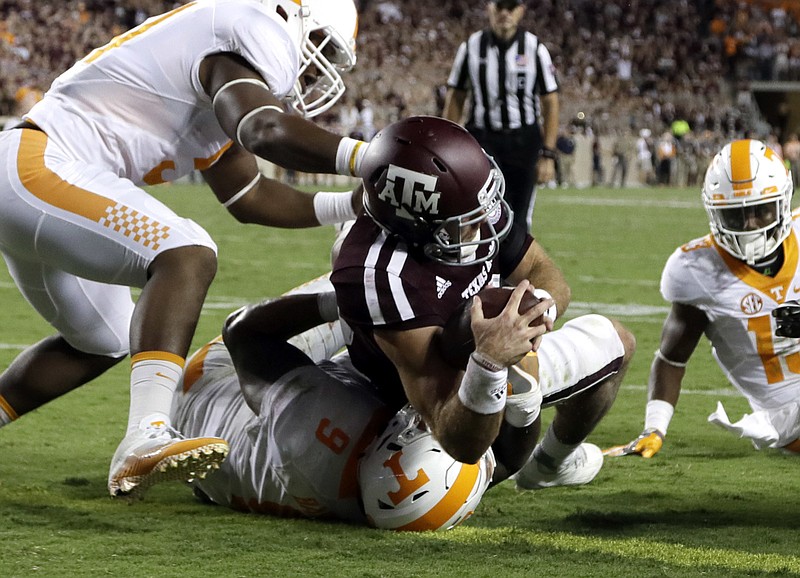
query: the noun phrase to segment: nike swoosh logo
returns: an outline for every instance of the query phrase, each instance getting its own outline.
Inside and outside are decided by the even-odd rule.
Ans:
[[[156,376],[173,381],[175,380],[171,377],[164,374],[160,372],[156,372]]]

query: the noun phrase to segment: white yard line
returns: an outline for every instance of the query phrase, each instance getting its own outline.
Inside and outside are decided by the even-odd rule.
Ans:
[[[742,397],[741,394],[732,387],[728,388],[699,390],[688,388],[681,388],[681,394],[721,397]],[[634,391],[647,391],[647,386],[638,384],[623,384],[620,389]]]
[[[655,199],[608,199],[592,197],[565,195],[547,195],[547,202],[565,205],[613,206],[665,208],[672,209],[690,209],[696,211],[701,207],[700,199],[689,201]]]
[[[567,317],[575,317],[589,313],[598,313],[615,317],[642,317],[646,318],[655,317],[662,319],[669,312],[670,307],[662,305],[658,306],[630,303],[625,304],[617,303],[597,303],[593,302],[571,301],[567,313]]]

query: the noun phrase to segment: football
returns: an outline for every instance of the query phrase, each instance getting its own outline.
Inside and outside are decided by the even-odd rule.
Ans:
[[[471,298],[456,310],[445,325],[438,341],[440,353],[445,361],[452,366],[461,369],[465,369],[470,354],[474,351],[475,345],[472,333],[470,309],[472,304]],[[478,294],[482,303],[485,318],[492,318],[497,316],[503,311],[513,291],[513,287],[489,288],[482,289]],[[530,291],[526,291],[520,303],[518,311],[524,313],[539,303],[541,299],[533,295]],[[539,316],[531,322],[530,326],[535,326],[544,323],[544,316]]]

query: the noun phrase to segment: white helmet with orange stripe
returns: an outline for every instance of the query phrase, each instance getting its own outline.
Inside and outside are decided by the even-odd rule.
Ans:
[[[359,479],[364,509],[371,525],[378,528],[405,531],[447,530],[459,525],[474,512],[490,482],[495,468],[495,458],[490,448],[476,464],[464,464],[455,460],[446,453],[423,424],[418,413],[409,405],[398,412],[381,435],[367,449],[359,464]]]
[[[792,177],[780,156],[761,141],[746,139],[730,142],[714,157],[706,173],[702,191],[703,202],[710,220],[711,231],[716,242],[731,255],[752,265],[761,261],[776,251],[791,230],[791,202],[793,191]]]
[[[358,22],[357,11],[353,0],[260,0],[264,4],[274,9],[288,24],[290,33],[298,47],[300,56],[300,68],[297,80],[289,102],[292,107],[308,119],[329,109],[344,94],[345,86],[340,74],[351,69],[356,64],[355,44]]]

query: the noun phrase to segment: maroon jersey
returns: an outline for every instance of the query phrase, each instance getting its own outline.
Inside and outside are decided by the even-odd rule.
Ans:
[[[344,241],[331,276],[336,293],[341,318],[351,327],[354,333],[352,342],[348,347],[353,364],[380,388],[390,405],[402,405],[406,400],[397,370],[373,339],[373,328],[405,330],[429,326],[444,326],[451,315],[461,304],[491,283],[497,284],[517,267],[533,239],[520,228],[514,228],[502,243],[496,256],[484,262],[463,266],[450,266],[429,259],[397,237],[388,235],[366,215],[361,215],[357,220]],[[490,244],[477,249],[479,258],[492,249]]]

